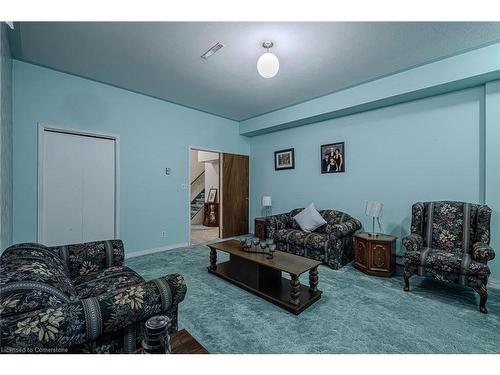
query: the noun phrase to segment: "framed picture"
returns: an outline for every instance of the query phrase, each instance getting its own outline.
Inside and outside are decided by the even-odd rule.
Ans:
[[[345,147],[344,142],[335,143],[323,145],[320,146],[321,160],[321,173],[336,173],[345,172]]]
[[[283,150],[275,151],[274,155],[275,163],[275,170],[295,169],[294,168],[294,150],[292,147],[291,149],[287,149]]]
[[[207,200],[208,203],[214,203],[216,202],[217,190],[216,188],[210,188]]]

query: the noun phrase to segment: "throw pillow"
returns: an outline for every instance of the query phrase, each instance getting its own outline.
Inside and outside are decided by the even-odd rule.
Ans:
[[[297,223],[302,230],[306,232],[311,232],[323,225],[327,223],[322,217],[316,209],[313,202],[299,213],[292,218],[297,222]]]

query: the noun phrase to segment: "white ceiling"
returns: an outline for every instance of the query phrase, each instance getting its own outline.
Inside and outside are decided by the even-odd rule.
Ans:
[[[500,22],[494,23],[388,23],[384,22],[272,23],[173,22],[107,23],[76,22],[64,23],[47,22],[39,23],[24,22],[16,25],[19,48],[13,48],[14,57],[195,108],[236,120],[241,120],[281,108],[407,68],[495,41],[500,40]],[[266,40],[274,41],[275,46],[272,50],[280,59],[280,70],[277,76],[271,79],[260,78],[256,69],[257,58],[265,51],[260,45]],[[225,47],[206,61],[199,56],[219,40]]]

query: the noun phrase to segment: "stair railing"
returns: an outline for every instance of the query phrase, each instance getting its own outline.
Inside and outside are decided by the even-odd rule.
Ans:
[[[206,189],[202,189],[198,195],[191,201],[190,207],[192,208],[194,204],[203,193],[204,196],[205,190]],[[193,219],[200,211],[204,206],[203,203],[201,206],[197,208],[196,212],[191,212],[191,219]]]
[[[191,187],[201,176],[205,174],[205,170],[204,170],[190,183]]]

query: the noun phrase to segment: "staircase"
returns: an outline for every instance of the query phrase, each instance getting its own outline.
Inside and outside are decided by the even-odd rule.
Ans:
[[[200,191],[200,192],[191,202],[190,208],[191,212],[191,220],[199,211],[199,210],[203,208],[205,200],[205,191],[204,189]]]

